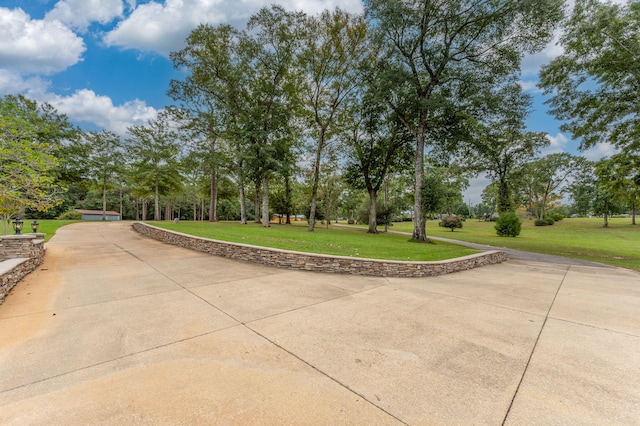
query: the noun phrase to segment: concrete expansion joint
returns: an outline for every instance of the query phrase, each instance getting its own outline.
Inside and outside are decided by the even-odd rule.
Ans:
[[[503,420],[502,425],[505,425],[521,386],[529,368],[532,359],[537,347],[543,331],[545,328],[547,321],[550,317],[550,313],[553,308],[554,304],[571,268],[571,264],[567,268],[550,304],[531,351],[522,373],[520,379]]]
[[[315,365],[302,358],[279,344],[273,340],[269,338],[248,326],[245,327],[249,330],[286,353],[308,366],[323,376],[339,385],[340,386],[378,409],[388,415],[402,424],[407,425],[409,424],[369,399],[364,395],[351,388],[351,387],[332,376]]]

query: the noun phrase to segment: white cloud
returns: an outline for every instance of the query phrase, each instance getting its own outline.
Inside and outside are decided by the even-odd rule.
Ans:
[[[544,148],[541,153],[542,156],[554,153],[560,153],[566,151],[567,144],[569,140],[563,133],[559,133],[554,136],[547,134],[546,136],[550,143],[548,147]]]
[[[24,73],[38,73],[45,74],[61,71],[78,62],[86,49],[83,40],[58,21],[32,20],[22,9],[14,9],[0,8],[0,61],[3,69],[12,69]]]
[[[101,96],[90,90],[86,89],[77,90],[71,96],[63,96],[50,92],[50,82],[37,77],[25,79],[17,73],[0,69],[0,96],[11,94],[21,93],[28,98],[42,103],[47,102],[56,108],[58,112],[66,114],[71,121],[77,123],[89,123],[101,128],[107,129],[124,136],[129,126],[146,124],[148,120],[156,118],[159,111],[138,99],[126,102],[120,105],[114,105],[112,99],[107,96]]]
[[[60,112],[66,114],[73,122],[88,122],[121,135],[125,135],[128,126],[146,124],[148,120],[156,118],[158,111],[141,100],[136,99],[117,106],[113,104],[112,99],[106,96],[100,96],[88,89],[83,89],[77,91],[70,96],[65,97],[53,94],[46,95],[44,99],[52,105]]]
[[[537,86],[538,82],[536,81],[526,81],[520,80],[519,83],[522,89],[522,90],[527,91],[533,93],[542,93],[542,89],[541,91]]]
[[[17,72],[0,68],[0,96],[11,94],[21,93],[30,98],[36,98],[40,93],[45,93],[50,83],[38,77],[33,77],[25,79]]]
[[[261,8],[269,6],[274,1],[266,0],[166,0],[162,3],[154,1],[139,5],[128,18],[120,22],[115,29],[105,35],[104,41],[107,45],[139,50],[157,52],[166,56],[169,52],[181,49],[188,34],[200,24],[213,24],[227,23],[243,26],[247,19]],[[338,6],[349,12],[363,12],[363,5],[361,0],[282,0],[276,2],[288,10],[303,10],[310,14],[316,14],[325,9],[333,9]]]
[[[547,64],[557,57],[564,53],[564,49],[559,43],[559,33],[557,33],[552,40],[542,51],[532,55],[527,55],[523,58],[521,66],[522,74],[524,76],[537,76],[542,66]]]
[[[591,161],[598,161],[602,159],[608,158],[615,154],[619,152],[619,149],[612,145],[608,143],[600,143],[592,148],[584,152],[583,156]]]
[[[105,24],[110,22],[117,17],[122,16],[124,10],[122,0],[60,0],[51,11],[46,14],[45,19],[50,21],[57,20],[73,28],[84,32],[92,22],[98,22]]]

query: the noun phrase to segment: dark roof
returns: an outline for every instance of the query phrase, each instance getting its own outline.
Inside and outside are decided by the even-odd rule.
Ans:
[[[75,209],[75,211],[81,213],[81,214],[92,215],[102,215],[104,211],[100,210],[89,210]],[[105,214],[111,216],[119,216],[121,215],[117,212],[113,211],[105,211]]]

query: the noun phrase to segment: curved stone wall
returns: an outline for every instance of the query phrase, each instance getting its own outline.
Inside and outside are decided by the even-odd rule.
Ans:
[[[271,266],[299,270],[360,275],[399,277],[417,277],[434,276],[459,271],[467,270],[481,266],[503,262],[508,258],[504,251],[489,251],[450,260],[426,262],[415,262],[367,259],[339,256],[322,255],[275,249],[222,241],[198,237],[158,228],[144,223],[137,222],[132,225],[137,232],[148,237],[167,243],[219,256]]]

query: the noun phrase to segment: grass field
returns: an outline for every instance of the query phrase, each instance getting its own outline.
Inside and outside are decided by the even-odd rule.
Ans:
[[[313,233],[307,232],[306,221],[293,225],[272,225],[269,229],[257,224],[242,225],[236,222],[191,222],[183,221],[178,224],[170,222],[147,222],[156,226],[188,234],[220,240],[306,252],[364,258],[398,260],[425,261],[444,260],[479,252],[462,246],[441,242],[430,244],[418,244],[409,241],[409,237],[395,234],[369,234],[363,229],[332,227],[328,230],[323,226],[318,226]]]
[[[38,232],[45,233],[45,242],[50,240],[58,229],[63,226],[67,225],[71,223],[80,222],[79,220],[38,220],[39,226]],[[24,223],[22,233],[27,234],[32,232],[31,227],[32,219],[24,219]],[[10,225],[11,232],[13,235],[12,227]]]
[[[631,225],[631,218],[619,218],[609,219],[609,228],[604,228],[602,218],[569,218],[555,223],[553,226],[535,227],[532,220],[524,220],[521,235],[515,238],[501,237],[496,235],[494,222],[481,222],[471,219],[464,222],[463,227],[452,232],[446,228],[438,227],[437,221],[429,221],[427,225],[427,235],[449,238],[499,247],[504,247],[587,260],[636,270],[640,270],[640,225]],[[413,226],[412,222],[394,223],[390,230],[412,232]]]

